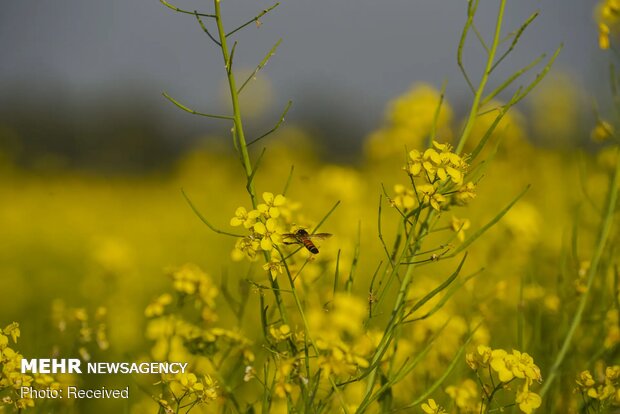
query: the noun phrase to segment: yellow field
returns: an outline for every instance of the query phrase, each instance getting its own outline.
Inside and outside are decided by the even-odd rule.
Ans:
[[[384,123],[364,140],[364,152],[356,165],[327,164],[319,159],[312,135],[287,122],[270,137],[248,148],[235,118],[237,152],[211,144],[185,155],[172,170],[148,175],[108,175],[78,170],[27,171],[4,161],[0,171],[0,292],[0,412],[104,413],[119,410],[132,413],[224,412],[519,413],[613,413],[620,405],[619,231],[618,222],[620,158],[613,124],[599,121],[590,137],[566,138],[576,110],[565,89],[541,88],[529,103],[548,112],[526,116],[502,102],[493,97],[473,104],[472,117],[460,119],[438,89],[418,83],[388,106]],[[51,375],[22,373],[19,367],[21,358],[78,358],[84,361],[136,362],[169,361],[188,363],[189,371],[182,374]],[[23,385],[37,389],[65,389],[70,384],[86,389],[129,387],[129,399],[41,399],[20,395]],[[316,243],[317,255],[306,249],[299,229],[333,235]]]

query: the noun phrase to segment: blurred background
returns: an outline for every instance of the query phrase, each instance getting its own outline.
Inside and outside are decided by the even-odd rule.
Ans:
[[[192,16],[176,14],[156,1],[83,1],[71,0],[43,1],[26,0],[6,3],[0,16],[0,46],[4,53],[0,65],[0,150],[17,163],[28,167],[57,164],[110,172],[156,170],[168,165],[206,136],[227,131],[227,125],[193,117],[176,109],[160,95],[163,90],[194,109],[205,112],[227,112],[221,54],[206,37]],[[380,123],[387,102],[410,87],[414,81],[425,81],[439,88],[447,80],[447,96],[460,114],[470,95],[456,64],[456,51],[468,3],[454,0],[418,1],[402,0],[345,2],[289,0],[262,19],[262,27],[251,26],[237,37],[240,41],[236,56],[236,66],[249,72],[280,37],[284,41],[254,85],[244,109],[251,116],[250,133],[270,128],[289,99],[295,101],[286,121],[307,128],[322,145],[323,155],[332,159],[354,161],[365,135]],[[554,70],[583,98],[607,86],[607,68],[596,48],[596,28],[592,17],[593,3],[577,0],[524,0],[509,2],[505,32],[515,31],[532,12],[539,10],[540,16],[524,35],[515,53],[504,64],[504,75],[563,43],[564,47]],[[227,27],[233,28],[272,4],[266,1],[226,0],[224,7]],[[473,75],[480,72],[484,52],[472,37],[468,43],[465,63]],[[495,9],[482,6],[477,21],[480,31],[490,34],[495,22]],[[185,0],[178,6],[190,10],[209,10],[212,2]],[[527,103],[521,109],[533,110]]]

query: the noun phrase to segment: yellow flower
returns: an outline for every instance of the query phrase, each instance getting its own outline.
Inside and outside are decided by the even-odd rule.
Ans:
[[[523,379],[526,379],[526,383],[531,383],[533,380],[540,381],[541,379],[540,369],[534,363],[533,359],[526,353],[522,353],[514,349],[512,354],[508,354],[505,350],[501,349],[492,350],[491,359],[491,366],[493,370],[497,372],[501,382],[509,382],[515,377]]]
[[[243,260],[243,258],[247,258],[251,261],[256,260],[256,254],[260,247],[259,241],[251,237],[246,237],[237,239],[234,249],[231,254],[233,260],[238,261]]]
[[[280,211],[279,207],[283,206],[286,202],[286,198],[282,195],[278,194],[279,195],[274,196],[274,194],[269,192],[264,192],[262,196],[265,203],[257,205],[257,209],[262,213],[268,217],[276,218],[280,216]]]
[[[218,386],[216,381],[212,379],[208,374],[203,377],[203,381],[205,386],[202,398],[203,402],[211,401],[215,401],[217,398],[217,390]]]
[[[9,341],[8,337],[0,333],[0,351],[8,346]]]
[[[16,343],[18,338],[20,337],[20,333],[19,324],[16,322],[11,323],[11,324],[4,328],[3,333],[11,337],[14,343]]]
[[[477,348],[476,353],[470,353],[466,354],[466,361],[472,370],[476,370],[481,367],[487,367],[492,357],[492,350],[490,347],[483,345],[479,345]]]
[[[173,299],[171,295],[167,293],[161,295],[146,307],[145,312],[145,316],[150,318],[151,317],[159,316],[163,314],[166,306],[171,303],[172,303]]]
[[[422,154],[417,150],[412,150],[409,154],[411,161],[408,167],[409,174],[415,177],[419,176],[422,170],[422,166],[423,161]]]
[[[265,223],[259,222],[255,224],[253,228],[256,233],[262,236],[260,240],[260,246],[262,250],[267,251],[271,251],[274,245],[281,244],[282,242],[281,233],[282,235],[282,229],[278,225],[277,221],[273,218],[269,218]]]
[[[460,187],[454,196],[454,200],[457,205],[465,205],[467,204],[476,197],[475,188],[475,184],[472,182],[468,182],[468,183]]]
[[[394,190],[396,194],[392,200],[393,206],[400,208],[406,211],[410,210],[416,207],[417,203],[414,192],[410,189],[400,184],[394,185]]]
[[[616,0],[601,0],[597,6],[595,12],[595,16],[598,24],[599,42],[599,47],[604,50],[610,48],[610,36],[617,33],[620,22],[620,1]]]
[[[290,337],[291,335],[291,331],[290,327],[286,324],[284,324],[278,327],[271,326],[269,330],[271,336],[278,342],[282,341]]]
[[[436,186],[429,184],[425,184],[417,187],[418,194],[423,204],[429,205],[436,210],[439,211],[441,210],[441,204],[445,202],[446,198],[441,194],[437,192]]]
[[[35,404],[33,399],[31,398],[21,398],[16,401],[16,406],[20,411],[27,408],[33,408]]]
[[[492,351],[491,360],[491,367],[498,373],[500,381],[507,382],[513,379],[514,375],[511,368],[510,360],[509,356],[505,350],[501,349],[497,349]]]
[[[467,379],[458,386],[450,386],[446,388],[446,392],[454,401],[457,407],[466,412],[480,412],[480,398],[477,383],[470,379]]]
[[[199,267],[193,264],[186,264],[175,270],[170,274],[173,281],[173,286],[176,291],[190,295],[196,293],[200,284],[207,276]]]
[[[446,412],[442,407],[438,406],[434,399],[429,399],[427,402],[422,404],[421,407],[425,414],[445,414]]]
[[[540,396],[536,393],[530,392],[526,384],[521,391],[517,392],[516,401],[515,401],[519,406],[520,410],[525,413],[528,414],[532,413],[536,408],[540,407],[542,401]]]
[[[606,367],[605,374],[605,380],[613,383],[617,382],[620,377],[620,365],[614,365],[616,366],[612,366]]]
[[[275,373],[275,378],[276,382],[274,391],[277,396],[281,398],[285,398],[287,394],[291,393],[293,389],[291,384],[289,383],[291,374],[292,374],[296,366],[296,360],[293,358],[289,358],[291,359],[280,360]]]
[[[598,39],[599,41],[599,45],[600,49],[605,50],[609,49],[610,45],[610,40],[609,36],[610,30],[608,25],[604,23],[599,23],[598,27],[599,35]]]
[[[284,269],[283,263],[282,262],[279,258],[274,255],[269,262],[264,264],[262,268],[266,271],[269,271],[272,278],[274,279],[278,276],[277,275],[282,273]]]
[[[256,220],[260,215],[260,212],[257,210],[252,210],[249,212],[243,207],[238,207],[235,212],[235,216],[230,221],[230,226],[238,226],[243,225],[247,229],[251,228],[255,224]]]
[[[204,385],[200,382],[195,374],[191,373],[187,373],[183,374],[179,374],[179,376],[176,380],[186,389],[190,392],[201,391],[204,389]]]

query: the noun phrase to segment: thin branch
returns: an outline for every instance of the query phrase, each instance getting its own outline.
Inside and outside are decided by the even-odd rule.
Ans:
[[[518,97],[517,102],[519,101],[529,94],[538,84],[547,74],[551,68],[555,60],[563,48],[563,43],[556,50],[540,73],[537,74],[535,79],[525,88],[522,94]]]
[[[341,201],[339,199],[334,205],[324,216],[319,222],[313,229],[311,233],[312,234],[314,234],[322,225],[331,215],[336,209],[339,205]]]
[[[259,168],[263,157],[266,151],[266,147],[265,149],[264,147],[254,164],[254,167],[252,172],[250,176],[248,177],[246,187],[249,190],[250,187],[252,187],[255,175]]]
[[[216,233],[230,236],[240,238],[245,236],[236,234],[220,230],[215,227],[201,214],[188,196],[182,188],[181,190],[182,194],[194,212],[203,223],[207,225],[210,229]]]
[[[517,201],[521,199],[529,189],[532,185],[527,185],[524,190],[523,190],[503,209],[491,220],[475,232],[460,245],[454,251],[451,255],[447,256],[449,258],[455,256],[466,249],[478,238],[484,233],[492,227],[510,210]]]
[[[285,117],[289,110],[292,105],[292,101],[289,100],[286,107],[281,115],[279,120],[275,126],[271,129],[254,140],[252,141],[247,144],[249,146],[257,142],[271,134],[275,132],[281,125],[285,120]]]
[[[232,68],[234,56],[238,43],[236,40],[233,44],[228,61],[226,63],[226,68],[228,73],[230,73],[232,72]]]
[[[477,28],[478,27],[474,24],[476,23],[472,23],[472,28],[481,45],[485,50],[487,53],[488,54],[490,50],[483,37]]]
[[[530,16],[521,26],[517,31],[509,48],[500,57],[490,69],[491,73],[512,51],[517,44],[521,36],[529,25],[538,17],[539,13],[538,11]]]
[[[437,133],[437,126],[442,106],[444,101],[447,84],[447,80],[443,81],[440,93],[440,98],[434,113],[433,122],[431,126],[431,129],[427,145],[430,147],[432,146],[432,141],[437,139],[436,135]]]
[[[256,67],[252,73],[248,77],[237,91],[239,95],[244,88],[251,80],[255,78],[256,74],[265,66],[270,59],[275,53],[278,47],[281,43],[283,39],[279,39],[269,51],[260,63]]]
[[[379,196],[379,200],[378,213],[377,222],[378,236],[381,243],[385,252],[387,258],[393,269],[394,264],[384,239],[382,229],[382,202],[383,196],[381,193]]]
[[[196,11],[192,11],[181,9],[171,4],[165,0],[160,0],[160,1],[163,5],[176,12],[193,15],[198,14],[199,16],[206,17],[214,18],[216,17],[214,14],[196,13]]]
[[[487,103],[504,90],[522,75],[527,72],[539,63],[546,57],[546,53],[543,53],[526,66],[519,70],[514,73],[508,78],[499,86],[483,99],[481,103],[481,107]]]
[[[280,5],[279,1],[278,3],[276,3],[272,6],[264,10],[259,14],[250,20],[233,30],[224,36],[228,37],[240,30],[255,22],[258,22],[260,18],[268,13]]]
[[[484,72],[477,88],[474,94],[474,99],[472,103],[470,113],[460,138],[456,147],[456,153],[460,155],[472,131],[480,105],[480,101],[490,75],[490,69],[494,61],[499,42],[506,4],[506,0],[501,0],[499,6],[494,36],[488,55],[487,62],[485,66]],[[471,18],[473,21],[473,16]],[[461,48],[459,47],[459,52]]]
[[[191,109],[180,103],[165,92],[163,92],[162,95],[171,102],[178,107],[183,110],[194,115],[196,115],[213,118],[218,119],[233,120],[235,117],[224,115],[217,115],[198,112],[192,109]]]
[[[288,189],[292,180],[293,175],[294,171],[294,165],[291,165],[291,167],[286,181],[285,185],[283,189],[282,195],[285,196],[288,191]]]
[[[478,0],[469,0],[468,3],[467,19],[462,32],[457,51],[457,62],[460,69],[469,87],[474,95],[476,92],[476,90],[468,75],[463,63],[463,51],[469,29],[473,24],[474,15],[475,15],[478,4]]]
[[[202,29],[214,43],[221,47],[221,43],[211,34],[206,26],[200,17],[201,15],[195,11],[194,10],[194,14],[198,22]]]

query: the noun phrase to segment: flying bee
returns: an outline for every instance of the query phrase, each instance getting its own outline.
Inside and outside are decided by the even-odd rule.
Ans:
[[[315,254],[319,253],[319,251],[315,244],[312,241],[312,239],[325,239],[332,236],[331,234],[327,233],[323,233],[309,234],[305,229],[299,229],[293,233],[289,233],[283,234],[283,238],[294,240],[289,242],[285,241],[284,244],[301,244],[308,250],[312,253]]]

